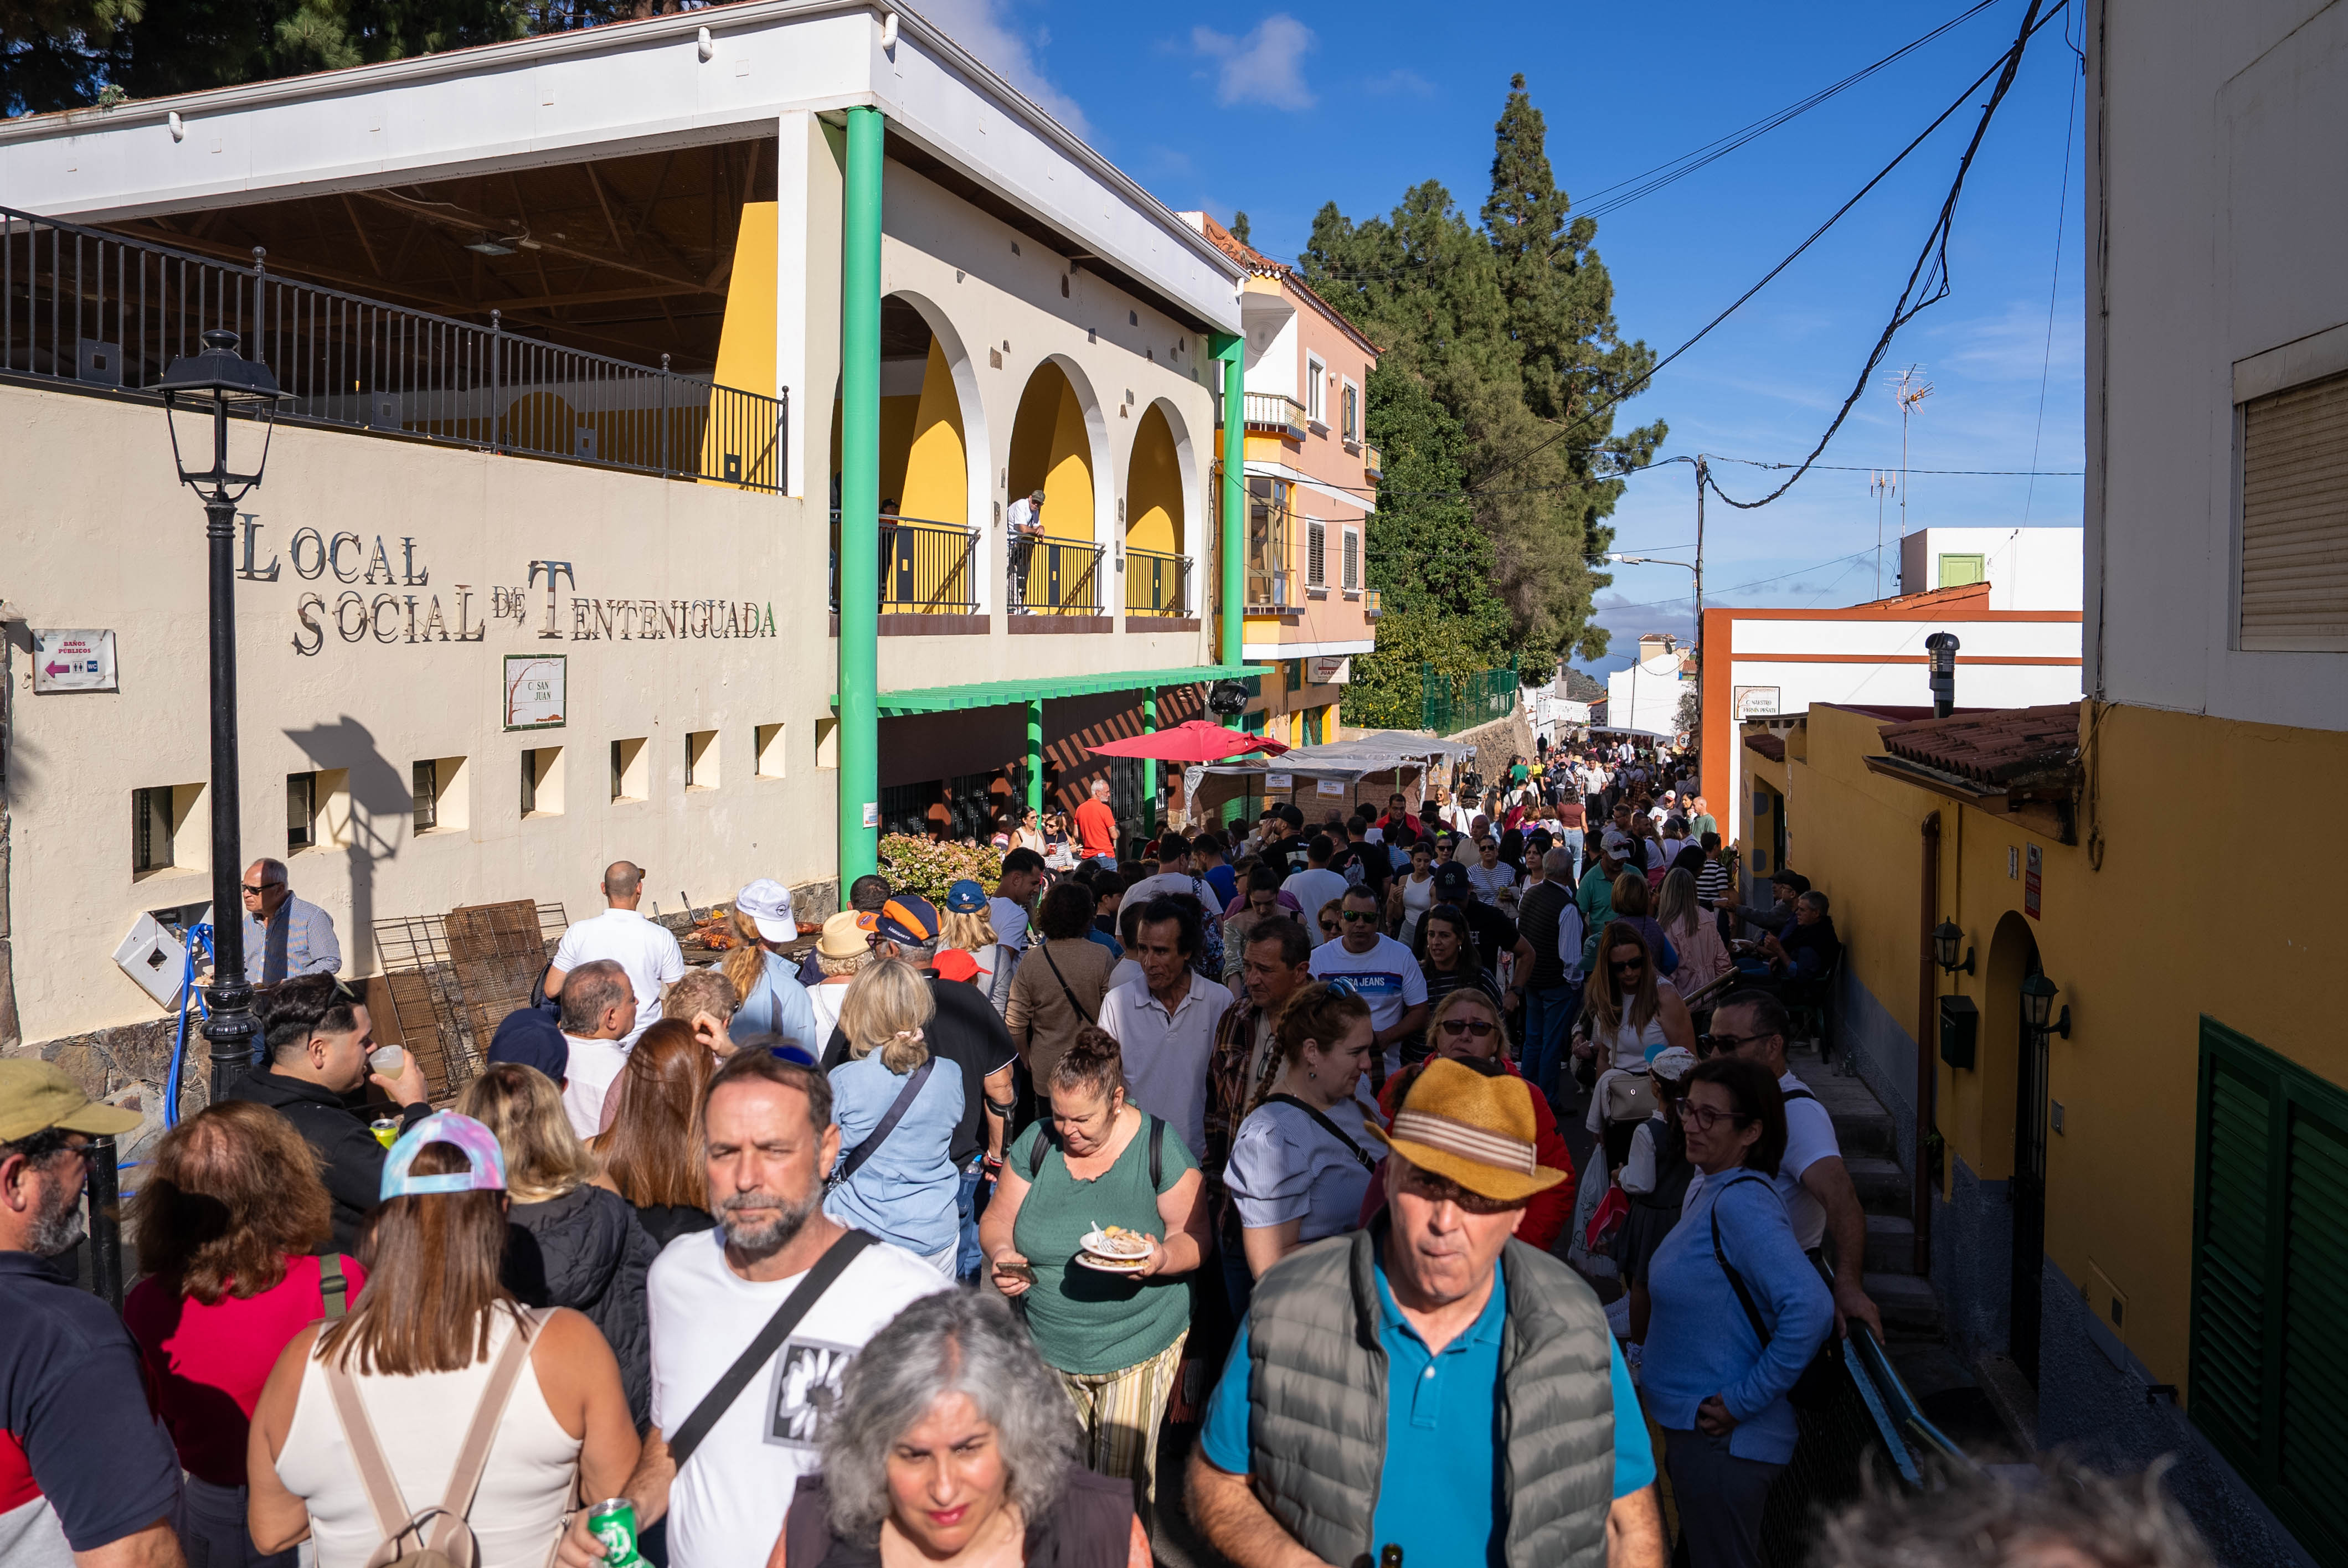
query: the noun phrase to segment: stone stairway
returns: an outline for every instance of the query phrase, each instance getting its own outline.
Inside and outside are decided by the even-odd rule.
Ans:
[[[1788,1052],[1788,1065],[1827,1108],[1835,1124],[1838,1140],[1867,1218],[1863,1285],[1882,1313],[1888,1339],[1940,1339],[1943,1327],[1941,1309],[1928,1280],[1917,1275],[1910,1180],[1896,1161],[1896,1138],[1892,1119],[1859,1078],[1842,1076],[1832,1064],[1822,1064],[1815,1050],[1805,1047]]]

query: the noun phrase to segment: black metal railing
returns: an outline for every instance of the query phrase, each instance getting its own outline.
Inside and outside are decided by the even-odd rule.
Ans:
[[[1009,606],[1014,613],[1071,615],[1102,614],[1100,582],[1103,547],[1042,537],[1030,539],[1012,539],[1008,563]]]
[[[1190,614],[1189,585],[1189,560],[1184,557],[1129,548],[1125,553],[1125,609],[1129,615],[1179,617]]]
[[[268,273],[263,251],[246,269],[114,234],[0,208],[0,373],[139,392],[155,385],[174,358],[198,352],[201,332],[221,327],[239,333],[241,353],[267,365],[289,396],[278,418],[775,492],[787,482],[786,400],[675,373],[572,349],[506,330],[494,309],[487,325],[403,308]]]
[[[881,613],[976,613],[978,607],[973,563],[979,530],[960,525],[881,514],[879,528],[879,607]],[[831,513],[830,607],[839,609],[839,513]]]

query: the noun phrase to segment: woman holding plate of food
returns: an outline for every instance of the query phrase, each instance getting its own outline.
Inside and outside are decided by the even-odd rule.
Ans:
[[[1190,1316],[1187,1276],[1201,1263],[1209,1225],[1196,1160],[1176,1131],[1128,1103],[1119,1044],[1105,1031],[1086,1026],[1056,1064],[1047,1086],[1051,1114],[1022,1133],[1006,1151],[994,1195],[980,1225],[994,1285],[1023,1307],[1037,1348],[1069,1394],[1084,1433],[1083,1460],[1095,1471],[1135,1480],[1146,1507],[1154,1495],[1157,1435],[1174,1387]]]

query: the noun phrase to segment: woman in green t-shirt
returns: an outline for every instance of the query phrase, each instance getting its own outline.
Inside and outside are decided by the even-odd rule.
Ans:
[[[996,1286],[1023,1307],[1036,1347],[1070,1395],[1085,1433],[1085,1461],[1096,1472],[1135,1479],[1154,1501],[1157,1435],[1173,1389],[1189,1325],[1188,1276],[1201,1263],[1209,1225],[1197,1162],[1178,1133],[1128,1103],[1120,1048],[1106,1031],[1087,1026],[1056,1064],[1049,1085],[1050,1117],[1027,1129],[1006,1151],[996,1190],[980,1225]],[[1096,1227],[1120,1227],[1146,1238],[1147,1255],[1131,1269],[1103,1273],[1078,1261],[1082,1238]]]

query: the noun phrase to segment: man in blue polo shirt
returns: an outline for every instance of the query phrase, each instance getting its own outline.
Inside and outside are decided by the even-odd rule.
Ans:
[[[1626,1369],[1594,1296],[1563,1264],[1510,1239],[1529,1198],[1568,1174],[1538,1165],[1531,1104],[1515,1081],[1437,1058],[1413,1084],[1386,1134],[1388,1208],[1368,1229],[1304,1247],[1263,1276],[1211,1402],[1188,1477],[1190,1514],[1214,1547],[1239,1568],[1291,1568],[1380,1560],[1385,1546],[1399,1546],[1407,1568],[1661,1568],[1664,1558],[1652,1449]]]

